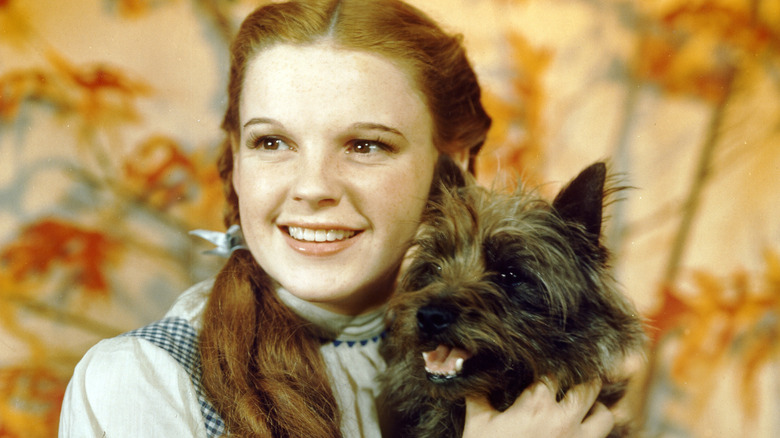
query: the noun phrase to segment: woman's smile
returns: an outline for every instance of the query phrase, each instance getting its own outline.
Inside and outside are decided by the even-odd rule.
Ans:
[[[285,237],[288,245],[293,250],[305,256],[314,256],[323,257],[335,255],[351,247],[355,244],[360,235],[361,230],[353,230],[330,228],[313,228],[294,226],[279,227]]]
[[[290,226],[286,227],[287,232],[293,239],[308,242],[328,242],[341,241],[350,238],[356,234],[357,232],[353,230],[335,229],[318,229]]]

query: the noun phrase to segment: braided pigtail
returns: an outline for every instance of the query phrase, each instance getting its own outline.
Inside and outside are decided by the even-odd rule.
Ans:
[[[235,251],[216,279],[204,316],[204,325],[200,341],[200,349],[203,371],[202,382],[210,400],[225,422],[231,436],[244,437],[265,436],[272,437],[340,437],[340,417],[337,403],[331,390],[324,362],[319,352],[320,343],[308,324],[280,302],[267,275],[256,263],[248,251]]]

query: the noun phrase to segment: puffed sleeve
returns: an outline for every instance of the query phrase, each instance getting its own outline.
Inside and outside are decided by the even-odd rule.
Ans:
[[[186,371],[168,353],[146,340],[135,337],[119,337],[102,341],[89,350],[76,367],[63,401],[59,433],[59,437],[106,437],[110,438],[133,437],[207,437],[196,391]]]

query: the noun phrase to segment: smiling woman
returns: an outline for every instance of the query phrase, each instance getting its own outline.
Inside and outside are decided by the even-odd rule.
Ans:
[[[63,403],[61,436],[148,436],[381,437],[378,377],[386,368],[377,348],[383,337],[385,308],[434,182],[436,165],[442,153],[459,157],[465,166],[481,147],[491,121],[480,103],[480,88],[458,37],[449,36],[421,12],[398,0],[318,0],[268,4],[246,18],[231,48],[231,67],[223,128],[226,136],[219,165],[228,203],[225,221],[232,231],[241,226],[245,245],[225,250],[232,255],[217,277],[185,292],[162,321],[95,346],[78,365]],[[470,399],[466,422],[472,436],[545,436],[602,437],[611,426],[611,414],[599,410],[582,423],[593,403],[592,388],[572,389],[566,409],[558,409],[554,392],[543,385],[502,415]]]

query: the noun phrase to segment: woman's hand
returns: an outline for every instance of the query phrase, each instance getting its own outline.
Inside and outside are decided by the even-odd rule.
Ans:
[[[511,407],[502,413],[495,410],[485,398],[470,398],[466,400],[466,417],[463,438],[487,437],[602,438],[607,436],[614,426],[614,417],[611,411],[602,404],[595,401],[601,389],[601,381],[578,385],[572,388],[560,402],[556,401],[556,392],[550,382],[539,381],[525,389]]]

